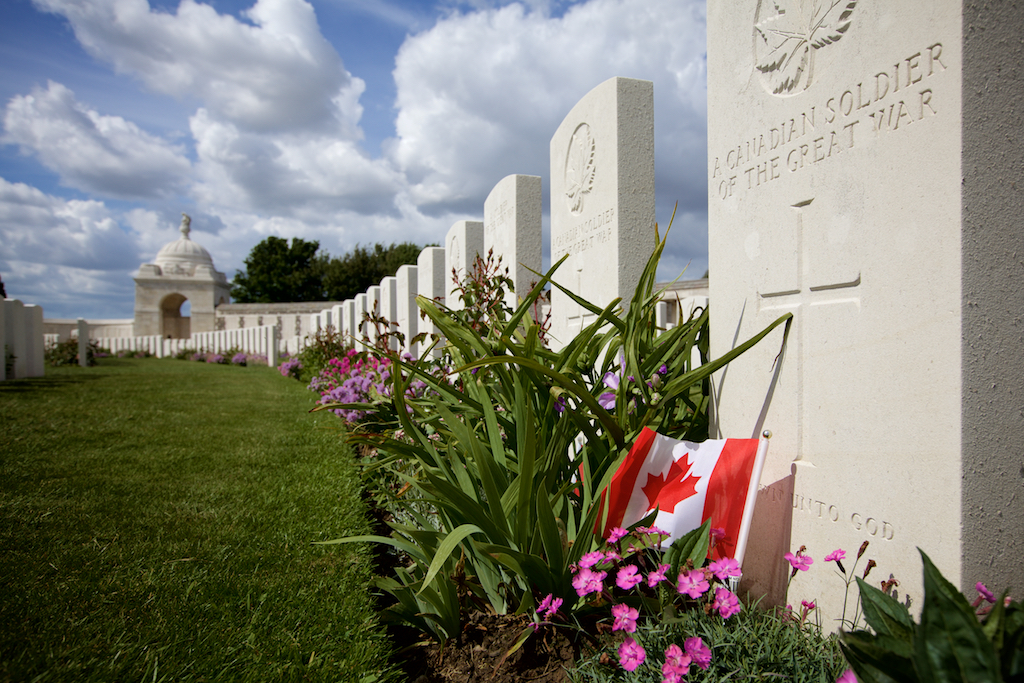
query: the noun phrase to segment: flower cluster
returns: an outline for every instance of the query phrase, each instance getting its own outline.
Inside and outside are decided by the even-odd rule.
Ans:
[[[736,559],[725,558],[712,562],[706,567],[694,567],[688,560],[677,572],[674,581],[668,576],[671,565],[661,562],[662,554],[656,550],[669,535],[656,527],[639,527],[631,532],[621,528],[614,528],[610,533],[604,548],[583,555],[574,569],[572,584],[578,596],[594,605],[611,604],[611,632],[636,633],[643,605],[655,597],[662,601],[702,604],[707,612],[717,611],[724,620],[741,611],[739,600],[725,584],[731,579],[742,575]],[[677,683],[685,677],[693,663],[706,670],[710,665],[711,652],[699,637],[686,639],[682,648],[673,644],[665,651],[662,669],[663,683]],[[627,635],[617,650],[619,665],[627,671],[633,672],[647,660],[647,652],[631,635]],[[628,593],[639,593],[639,599]]]
[[[320,404],[341,403],[371,403],[390,400],[391,387],[389,381],[392,369],[390,359],[351,349],[343,357],[330,359],[322,371],[312,378],[308,388],[321,395]],[[338,408],[332,411],[351,424],[367,418],[368,410]],[[406,398],[419,398],[425,393],[427,386],[422,380],[414,380],[406,391]],[[414,360],[411,355],[405,353],[404,360]]]
[[[303,367],[301,362],[296,357],[282,362],[279,367],[279,371],[283,377],[291,377],[295,379],[299,379],[299,374]]]

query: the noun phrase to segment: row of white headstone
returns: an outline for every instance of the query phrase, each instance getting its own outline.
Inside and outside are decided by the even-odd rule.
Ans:
[[[16,299],[4,299],[0,308],[0,349],[3,349],[3,362],[0,366],[0,380],[44,376],[44,366],[43,309],[39,306],[25,303]],[[12,361],[8,369],[8,358]]]
[[[555,277],[558,282],[602,308],[618,296],[628,302],[655,245],[653,114],[653,83],[616,77],[597,86],[570,111],[552,138],[550,149],[551,174],[550,178],[551,254],[553,262],[568,254],[568,258]],[[331,327],[345,336],[376,341],[378,331],[367,326],[365,314],[375,312],[406,338],[406,350],[418,357],[420,350],[409,342],[419,333],[437,333],[430,321],[421,319],[415,302],[417,295],[441,301],[453,311],[462,307],[456,283],[470,272],[477,256],[500,258],[502,270],[508,267],[514,293],[507,302],[514,308],[514,296],[524,297],[539,278],[542,256],[542,180],[539,176],[511,175],[499,181],[483,203],[483,221],[458,220],[447,233],[444,246],[423,249],[415,266],[407,265],[354,298],[310,316],[313,331]],[[556,348],[567,343],[592,318],[572,299],[556,288],[551,293],[551,337]],[[398,350],[398,342],[392,338],[392,348]]]

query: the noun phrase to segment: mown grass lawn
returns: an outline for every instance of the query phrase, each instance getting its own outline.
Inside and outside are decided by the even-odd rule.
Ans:
[[[387,659],[390,647],[378,623],[367,586],[372,572],[366,547],[316,545],[312,542],[368,532],[351,453],[340,444],[337,417],[309,412],[315,395],[269,368],[245,368],[165,360],[103,359],[97,368],[47,368],[46,378],[0,382],[0,681],[372,681],[389,679]]]

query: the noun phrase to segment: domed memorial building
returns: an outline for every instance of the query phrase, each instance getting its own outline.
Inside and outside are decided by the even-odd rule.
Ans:
[[[216,271],[211,256],[207,250],[189,238],[191,218],[182,213],[181,238],[162,247],[153,262],[141,265],[135,279],[134,336],[159,335],[165,338],[188,338],[194,332],[215,331],[215,307],[230,302],[230,286],[224,273]],[[191,317],[182,316],[182,306],[187,300],[191,306]]]

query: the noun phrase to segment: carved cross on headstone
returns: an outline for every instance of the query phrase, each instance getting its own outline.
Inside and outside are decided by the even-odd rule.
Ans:
[[[572,301],[573,310],[573,314],[567,317],[567,321],[568,327],[573,335],[578,334],[583,328],[594,320],[597,317],[582,307],[579,303]],[[582,255],[576,255],[575,282],[573,293],[582,298],[586,298],[582,290],[582,274],[583,270]]]
[[[797,360],[795,374],[797,399],[796,434],[797,451],[795,461],[804,460],[806,455],[806,427],[812,405],[841,395],[841,387],[827,386],[827,378],[806,376],[813,352],[823,350],[813,348],[808,338],[812,325],[821,324],[817,315],[827,313],[832,318],[838,305],[859,312],[860,299],[856,290],[861,283],[861,270],[850,262],[848,250],[830,243],[826,232],[816,223],[804,222],[813,198],[791,205],[796,212],[795,231],[791,238],[783,237],[777,245],[769,245],[769,270],[764,279],[763,291],[758,291],[758,310],[780,313],[788,310],[794,312],[795,328],[789,343],[795,343]],[[830,323],[827,329],[836,329]]]

